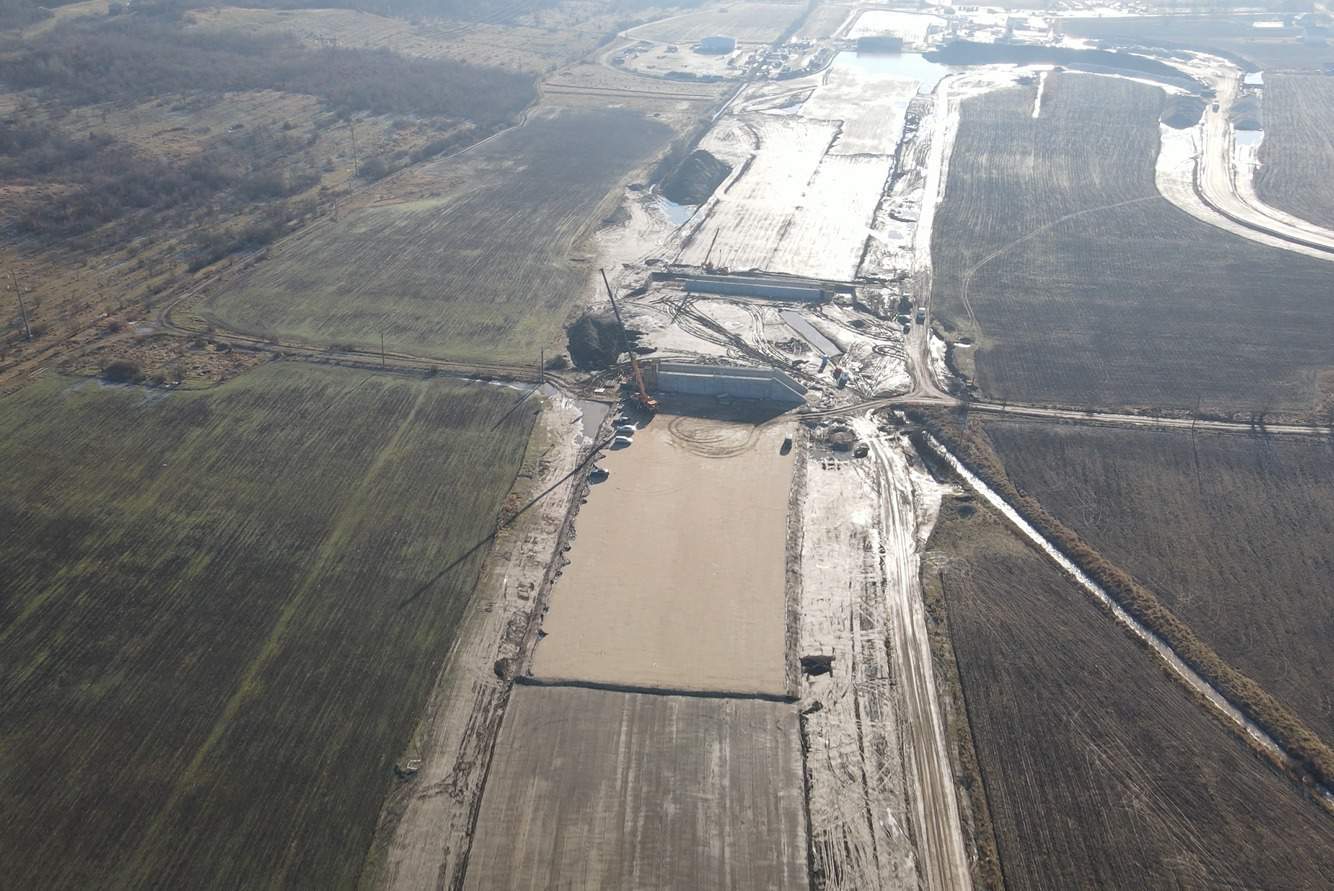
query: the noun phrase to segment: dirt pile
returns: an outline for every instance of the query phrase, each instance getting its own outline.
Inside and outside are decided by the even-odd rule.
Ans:
[[[732,166],[702,149],[691,153],[661,185],[661,193],[672,202],[684,205],[698,205],[707,200],[732,171]]]
[[[1168,126],[1177,129],[1187,129],[1196,125],[1201,119],[1205,105],[1204,100],[1198,96],[1184,95],[1177,94],[1168,96],[1165,101],[1163,110],[1161,114],[1161,121]]]
[[[567,328],[568,349],[571,360],[576,368],[583,370],[593,370],[605,368],[615,363],[622,353],[637,346],[640,333],[628,328],[628,344],[614,317],[609,313],[599,313],[587,312]]]
[[[1263,121],[1260,98],[1253,95],[1246,95],[1238,98],[1232,106],[1230,117],[1233,127],[1238,130],[1250,131],[1263,129]]]

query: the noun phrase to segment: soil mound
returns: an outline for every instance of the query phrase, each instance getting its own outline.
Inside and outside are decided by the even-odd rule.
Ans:
[[[672,202],[684,205],[698,205],[706,201],[731,172],[732,166],[704,150],[700,149],[691,153],[662,184],[661,193]]]
[[[1201,119],[1205,105],[1204,100],[1198,96],[1180,95],[1172,95],[1167,98],[1160,118],[1164,124],[1175,129],[1187,129],[1196,125]]]
[[[642,332],[627,328],[623,335],[617,322],[611,313],[599,312],[587,312],[567,328],[568,348],[570,358],[575,367],[581,370],[598,370],[616,364],[621,354],[629,350],[637,351]]]
[[[1230,116],[1232,125],[1235,129],[1249,131],[1263,129],[1263,120],[1260,99],[1252,94],[1238,98],[1233,104]]]

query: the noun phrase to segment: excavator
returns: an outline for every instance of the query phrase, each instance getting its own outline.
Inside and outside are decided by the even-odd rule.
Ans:
[[[633,376],[637,389],[636,400],[650,413],[656,412],[659,403],[648,393],[639,363],[634,353],[630,348],[628,335],[613,292],[604,269],[599,269],[621,333],[621,343],[625,350],[629,354]]]

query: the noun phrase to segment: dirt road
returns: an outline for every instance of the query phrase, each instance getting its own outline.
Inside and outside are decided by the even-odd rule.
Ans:
[[[1202,144],[1195,187],[1205,203],[1230,219],[1252,229],[1313,250],[1312,255],[1334,260],[1334,233],[1314,223],[1303,221],[1263,204],[1255,194],[1251,181],[1252,170],[1238,170],[1233,158],[1235,133],[1229,125],[1229,114],[1238,92],[1238,83],[1235,76],[1218,80],[1218,111],[1206,110],[1202,124]]]
[[[920,886],[908,810],[909,792],[902,753],[902,718],[895,691],[891,649],[885,645],[891,633],[880,553],[879,477],[875,463],[845,459],[816,446],[803,457],[805,482],[800,500],[800,652],[832,656],[829,672],[803,678],[801,689],[803,748],[806,753],[807,789],[814,885],[824,891],[914,891]]]
[[[884,438],[868,415],[853,421],[860,437],[869,444],[879,477],[882,539],[882,565],[890,624],[891,669],[903,711],[903,742],[920,876],[925,888],[955,891],[971,889],[968,854],[961,829],[959,806],[936,689],[919,572],[920,557],[913,482],[904,452]]]

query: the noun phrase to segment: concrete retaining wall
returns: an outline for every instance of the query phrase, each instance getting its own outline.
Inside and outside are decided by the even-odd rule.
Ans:
[[[802,302],[820,302],[828,296],[824,289],[814,285],[790,283],[761,279],[733,277],[700,277],[686,278],[685,286],[687,293],[716,294],[730,296],[754,297],[759,299],[786,300]]]
[[[661,361],[650,364],[650,388],[655,392],[716,397],[725,395],[733,398],[762,400],[791,404],[803,404],[806,388],[778,369],[709,365]]]

